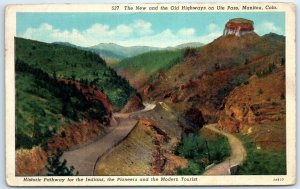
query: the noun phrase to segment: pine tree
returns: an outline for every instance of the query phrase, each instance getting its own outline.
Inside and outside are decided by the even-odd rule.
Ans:
[[[78,175],[78,171],[75,172],[77,173],[74,173],[75,169],[72,165],[70,168],[66,166],[67,162],[64,158],[63,162],[60,161],[60,159],[63,154],[63,152],[62,151],[58,149],[56,154],[53,156],[48,157],[48,165],[46,165],[46,168],[48,172],[47,175],[50,176],[74,176]]]
[[[55,71],[53,73],[53,79],[57,80],[57,75]]]

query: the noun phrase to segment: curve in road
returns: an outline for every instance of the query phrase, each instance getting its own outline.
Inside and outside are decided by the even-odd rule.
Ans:
[[[244,161],[247,155],[246,151],[241,141],[235,136],[229,133],[220,130],[216,128],[217,124],[212,124],[204,126],[214,132],[221,134],[227,137],[229,143],[231,147],[231,153],[230,157],[226,158],[226,160],[220,163],[213,166],[206,171],[205,171],[203,175],[230,175],[232,174],[230,170],[238,165],[241,165]]]
[[[113,116],[119,120],[117,125],[113,130],[103,137],[97,141],[78,149],[64,152],[62,159],[66,159],[68,166],[74,166],[81,176],[90,176],[94,174],[94,166],[98,159],[98,157],[102,155],[110,150],[124,140],[130,133],[136,125],[138,121],[137,119],[134,119],[134,115],[138,115],[140,113],[144,112],[149,111],[155,108],[155,104],[144,104],[145,108],[139,111],[131,113],[115,113]]]

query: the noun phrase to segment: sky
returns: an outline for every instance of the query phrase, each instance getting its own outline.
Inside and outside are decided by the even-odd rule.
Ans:
[[[164,47],[175,46],[183,43],[194,42],[208,43],[212,41],[223,34],[224,26],[229,19],[236,18],[245,18],[254,21],[254,26],[256,34],[263,35],[272,32],[283,35],[285,35],[285,14],[282,12],[243,12],[183,12],[169,13],[165,12],[157,13],[133,13],[85,12],[78,13],[66,12],[51,12],[43,13],[17,12],[17,29],[16,33],[17,37],[21,37],[50,43],[53,42],[68,42],[80,46],[87,47],[103,43],[114,43],[125,46],[147,46]]]

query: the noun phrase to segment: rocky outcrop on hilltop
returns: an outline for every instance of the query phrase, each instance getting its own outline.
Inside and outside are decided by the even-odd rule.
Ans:
[[[224,29],[224,35],[231,35],[242,36],[249,33],[253,33],[254,31],[254,25],[253,21],[241,18],[234,18],[236,19],[232,19],[227,22]]]

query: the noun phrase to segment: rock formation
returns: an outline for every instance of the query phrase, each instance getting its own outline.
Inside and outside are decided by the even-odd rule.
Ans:
[[[123,108],[121,111],[121,113],[128,113],[138,111],[144,108],[143,102],[141,97],[139,93],[135,93],[137,94],[132,95],[130,99],[127,103]]]
[[[253,21],[241,18],[236,18],[228,21],[225,26],[223,36],[230,35],[242,36],[249,33],[253,33],[254,32],[254,28],[253,25],[254,25]]]

